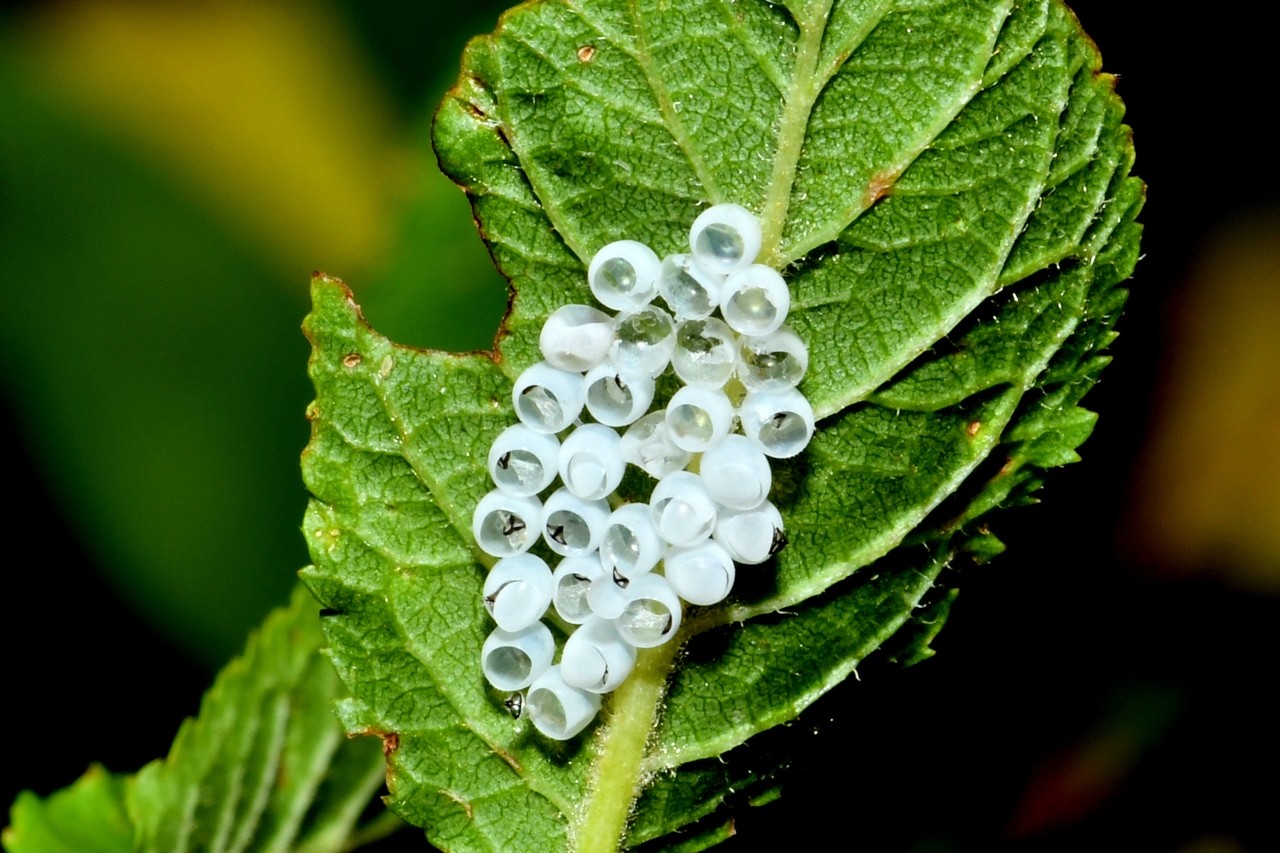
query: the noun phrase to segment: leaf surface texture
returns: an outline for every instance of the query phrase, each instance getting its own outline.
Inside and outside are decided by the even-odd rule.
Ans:
[[[1077,405],[1100,371],[1137,254],[1143,185],[1130,174],[1133,147],[1112,82],[1071,13],[1056,2],[972,0],[735,2],[540,2],[519,6],[467,49],[459,82],[440,108],[433,133],[442,168],[468,192],[481,232],[513,295],[494,353],[450,354],[401,348],[369,328],[344,283],[319,275],[307,324],[317,396],[303,471],[314,498],[304,522],[314,561],[304,578],[324,604],[330,652],[353,696],[340,707],[347,730],[396,735],[390,765],[391,807],[447,850],[604,850],[650,843],[701,849],[726,838],[726,797],[771,798],[772,769],[744,759],[749,738],[792,719],[896,635],[895,660],[923,660],[954,596],[949,565],[992,557],[1002,547],[977,521],[993,508],[1027,502],[1046,468],[1073,461],[1095,418]],[[773,499],[783,511],[790,543],[771,564],[742,573],[731,601],[690,615],[675,647],[643,652],[637,676],[606,701],[602,721],[571,743],[549,743],[509,716],[480,673],[478,651],[490,628],[479,594],[489,560],[471,542],[470,515],[490,487],[484,461],[494,437],[512,422],[510,382],[538,358],[538,329],[558,305],[591,302],[583,271],[596,250],[615,239],[641,239],[661,254],[682,250],[689,224],[709,202],[740,202],[763,218],[763,260],[784,271],[793,292],[792,324],[811,347],[811,369],[802,388],[820,415],[819,432],[807,452],[776,467]],[[633,477],[626,497],[644,499],[649,485]]]

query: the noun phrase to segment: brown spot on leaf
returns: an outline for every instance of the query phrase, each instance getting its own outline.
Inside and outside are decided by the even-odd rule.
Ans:
[[[578,60],[583,63],[590,63],[596,54],[596,48],[590,44],[584,44],[578,48],[577,53]]]
[[[362,360],[361,354],[357,352],[352,352],[345,355],[342,360],[343,366],[350,369],[356,367],[361,364]]]
[[[864,208],[869,208],[881,198],[889,194],[899,175],[898,171],[882,171],[872,176],[864,193],[863,202]]]
[[[976,436],[981,429],[982,425],[981,421],[976,420],[969,423],[966,429],[967,435],[971,437]]]
[[[349,737],[368,736],[374,736],[378,737],[382,740],[383,752],[385,757],[389,758],[398,750],[400,741],[400,735],[396,732],[388,732],[370,727],[353,731],[349,733]]]

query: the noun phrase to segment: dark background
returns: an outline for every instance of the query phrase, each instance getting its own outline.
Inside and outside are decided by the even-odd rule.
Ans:
[[[780,802],[741,812],[730,850],[795,839],[796,827],[838,823],[849,846],[878,851],[1072,850],[1103,846],[1202,853],[1277,849],[1275,653],[1280,611],[1279,351],[1270,330],[1280,329],[1280,198],[1263,114],[1274,99],[1274,49],[1264,28],[1225,14],[1184,18],[1110,2],[1073,4],[1119,82],[1148,194],[1143,252],[1111,365],[1085,403],[1102,416],[1079,464],[1051,473],[1039,506],[1004,512],[993,524],[1009,552],[958,579],[962,591],[931,660],[904,671],[874,661],[809,711],[785,742],[792,755]],[[405,342],[459,348],[485,346],[502,306],[502,287],[488,274],[461,198],[423,172],[425,123],[453,73],[466,36],[491,30],[502,5],[475,1],[447,14],[432,4],[334,2],[274,4],[312,42],[290,67],[336,62],[355,96],[372,96],[380,109],[375,141],[404,156],[389,161],[375,202],[410,224],[386,226],[363,250],[297,242],[279,250],[256,243],[240,220],[254,220],[189,167],[207,156],[147,147],[147,122],[86,103],[83,63],[99,61],[65,21],[82,19],[107,42],[112,29],[74,3],[0,5],[0,235],[4,437],[11,452],[4,728],[9,737],[0,801],[26,787],[45,794],[74,780],[92,760],[126,772],[164,753],[183,716],[193,713],[212,673],[272,604],[282,603],[306,554],[297,530],[305,500],[295,461],[306,439],[306,346],[299,332],[310,268],[323,267],[352,281],[376,327]],[[405,248],[405,232],[440,234],[429,261]],[[444,272],[470,283],[461,295],[430,287]],[[115,401],[92,397],[102,383],[124,388]],[[207,351],[234,351],[230,364],[203,363]],[[414,831],[386,846],[422,849]],[[357,214],[334,207],[333,232]],[[319,132],[342,136],[341,112]],[[182,394],[208,377],[224,385]]]

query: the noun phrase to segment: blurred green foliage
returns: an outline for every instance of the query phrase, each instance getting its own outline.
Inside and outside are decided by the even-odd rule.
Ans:
[[[450,349],[487,348],[505,306],[505,290],[474,231],[462,193],[435,170],[427,130],[431,112],[453,75],[466,36],[492,26],[502,3],[461,4],[453,15],[418,7],[394,16],[388,4],[301,2],[258,4],[222,0],[181,7],[121,2],[47,5],[0,22],[0,250],[6,281],[0,292],[0,354],[5,364],[3,392],[25,442],[96,561],[143,613],[184,648],[211,664],[224,660],[271,605],[282,602],[307,556],[297,529],[306,501],[296,462],[307,437],[307,347],[299,330],[312,268],[352,279],[372,320],[403,341]]]

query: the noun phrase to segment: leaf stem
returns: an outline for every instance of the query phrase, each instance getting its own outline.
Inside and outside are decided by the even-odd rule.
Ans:
[[[638,657],[636,667],[628,680],[615,692],[608,727],[601,735],[589,790],[589,798],[574,835],[575,853],[613,853],[619,849],[632,806],[642,787],[641,772],[648,742],[654,730],[667,682],[681,638],[677,637],[660,647],[642,651]]]
[[[816,3],[817,8],[807,10],[809,14],[797,15],[797,23],[800,29],[790,87],[787,93],[769,190],[762,213],[762,229],[763,235],[761,257],[766,264],[776,267],[780,265],[780,247],[789,208],[792,190],[810,113],[819,93],[815,77],[826,21],[832,1]]]

